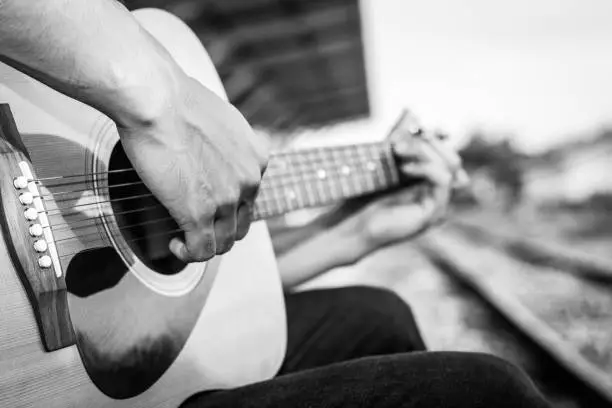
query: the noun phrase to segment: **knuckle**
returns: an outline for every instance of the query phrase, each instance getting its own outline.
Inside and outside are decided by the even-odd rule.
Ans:
[[[220,255],[229,252],[232,248],[235,242],[235,240],[233,236],[229,237],[227,237],[217,244],[216,253],[216,254]]]
[[[265,168],[268,164],[270,157],[271,152],[268,146],[261,148],[258,153],[258,161],[260,166]]]
[[[260,186],[262,175],[261,177],[261,172],[259,168],[255,166],[251,167],[252,171],[248,171],[245,175],[242,184],[242,188],[251,190],[252,189],[256,189]]]
[[[197,209],[199,215],[193,220],[194,226],[201,225],[205,224],[207,220],[211,219],[217,211],[217,204],[214,200],[210,199],[203,200]]]
[[[236,185],[236,187],[232,186],[228,186],[219,198],[219,203],[218,201],[220,207],[232,207],[232,208],[237,206],[240,199],[241,193],[240,189]]]

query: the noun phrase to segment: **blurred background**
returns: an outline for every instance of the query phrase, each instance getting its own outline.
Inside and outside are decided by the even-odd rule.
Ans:
[[[478,350],[501,355],[524,367],[559,407],[612,406],[612,183],[612,4],[610,0],[519,0],[500,2],[481,0],[217,0],[126,0],[128,8],[156,7],[168,10],[189,24],[211,55],[230,99],[257,130],[270,135],[277,149],[382,140],[402,108],[408,108],[426,127],[447,133],[460,152],[472,179],[470,187],[456,196],[451,221],[421,238],[385,249],[354,266],[334,271],[307,287],[362,283],[394,288],[413,306],[431,349]],[[285,230],[305,223],[314,216],[312,211],[297,213],[269,222],[275,241],[282,240]]]

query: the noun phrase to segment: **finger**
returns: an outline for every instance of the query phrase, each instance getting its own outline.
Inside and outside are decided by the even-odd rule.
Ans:
[[[190,230],[185,232],[185,239],[173,238],[170,243],[169,246],[170,251],[180,260],[186,263],[199,262],[203,262],[215,256],[216,246],[214,231],[212,225],[207,228],[198,230]]]
[[[453,180],[453,176],[447,168],[436,163],[428,162],[430,163],[406,163],[400,166],[401,173],[406,177],[425,180],[435,187],[449,188]]]
[[[251,208],[248,204],[244,203],[239,207],[237,214],[236,240],[242,240],[247,234],[250,228],[251,222],[251,212],[250,208]]]
[[[396,160],[400,162],[415,162],[422,161],[424,156],[423,143],[418,141],[414,138],[405,138],[395,141],[392,145],[392,152]]]
[[[413,176],[411,177],[417,177],[427,181],[423,194],[419,203],[424,207],[423,209],[432,222],[436,222],[437,219],[445,214],[450,200],[450,193],[453,179],[451,174],[445,168],[431,164],[417,166],[413,166],[409,164],[405,165],[403,171]]]
[[[264,171],[265,173],[265,167],[249,173],[252,176],[245,182],[240,186],[240,193],[238,199],[236,200],[236,204],[241,203],[245,203],[252,207],[258,194],[261,183]]]
[[[215,239],[216,243],[215,254],[220,255],[226,253],[233,247],[235,241],[236,231],[236,213],[235,206],[228,205],[220,208],[217,212],[217,216],[214,223]]]
[[[451,171],[455,172],[459,171],[462,167],[462,161],[461,157],[457,151],[447,142],[440,139],[436,137],[429,137],[424,139],[428,146],[430,146],[444,161],[447,165]]]
[[[459,153],[443,140],[436,139],[428,141],[428,145],[441,157],[449,168],[453,176],[453,180],[452,189],[458,189],[463,188],[469,185],[470,177],[463,167],[463,161]]]

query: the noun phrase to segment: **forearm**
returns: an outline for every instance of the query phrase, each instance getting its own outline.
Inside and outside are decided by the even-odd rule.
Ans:
[[[177,67],[165,51],[138,23],[124,6],[113,0],[47,0],[40,2],[21,0],[0,0],[0,56],[4,62],[24,72],[64,94],[100,110],[120,125],[128,125],[153,118],[166,99],[161,93],[166,92],[163,84],[168,83]],[[153,83],[156,90],[152,95]]]
[[[323,230],[312,231],[301,241],[295,244],[289,249],[278,255],[277,260],[283,286],[287,290],[316,277],[332,269],[353,264],[370,251],[359,233],[352,233],[342,228],[337,227]]]

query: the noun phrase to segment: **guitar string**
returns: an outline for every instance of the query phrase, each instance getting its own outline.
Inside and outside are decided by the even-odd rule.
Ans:
[[[88,189],[74,190],[69,191],[53,192],[52,194],[42,195],[40,196],[47,201],[62,202],[72,200],[75,198],[58,199],[55,197],[70,194],[75,194],[80,193],[93,192],[92,188],[86,188]],[[142,181],[131,182],[118,184],[114,184],[106,188],[115,188],[133,186],[143,184],[145,183]],[[105,179],[102,180],[98,179],[97,181],[109,181]],[[48,189],[52,187],[44,187]]]
[[[269,204],[272,203],[277,207],[284,205],[286,207],[292,208],[292,206],[297,204],[297,208],[308,206],[308,204],[319,205],[325,201],[325,198],[317,197],[310,198],[306,204],[305,199],[298,203],[292,202],[289,204],[281,202],[278,197],[268,198],[260,196],[259,203],[259,208],[253,210],[265,213],[274,213],[276,209],[270,210]],[[101,218],[108,216],[104,214],[100,214],[83,220],[62,224],[63,223],[52,224],[55,232],[71,229],[71,230],[87,228],[97,225],[97,221]],[[380,180],[377,184],[373,179],[372,184],[373,188],[369,188],[360,184],[355,190],[354,186],[352,193],[356,195],[369,192],[367,191],[383,188],[390,183],[386,178],[381,184]],[[161,207],[161,204],[137,209],[119,212],[115,213],[114,215],[143,212],[147,210]],[[343,193],[337,194],[332,193],[329,198],[334,201],[342,197]],[[146,224],[160,221],[154,219],[143,223]],[[134,227],[142,223],[138,223],[131,226]],[[83,225],[76,226],[77,222]],[[86,235],[92,234],[81,234],[81,236]],[[80,211],[78,214],[82,214]],[[167,220],[169,217],[165,217]]]
[[[260,187],[260,191],[268,189],[281,188],[291,185],[295,185],[295,181],[302,182],[318,181],[323,182],[332,182],[337,181],[334,176],[330,177],[326,175],[323,179],[317,174],[311,174],[307,177],[303,175],[281,174],[280,175],[265,179]],[[66,206],[57,206],[47,210],[41,211],[50,216],[59,215],[68,216],[81,214],[81,211],[65,214],[63,211],[98,205],[144,198],[150,197],[154,197],[154,193],[148,193],[144,194],[139,194],[131,196],[99,201],[92,201],[92,202]],[[106,189],[114,188],[114,186],[103,187]],[[80,198],[74,198],[73,201],[78,201]],[[322,170],[331,170],[329,167]],[[60,202],[68,201],[67,199]]]
[[[151,224],[159,223],[163,221],[173,220],[173,217],[167,216],[168,217],[155,218],[151,220],[121,226],[115,229],[121,231],[130,229]],[[60,239],[56,239],[55,242],[56,244],[73,240],[78,239],[84,238],[90,236],[95,236],[101,233],[97,231],[95,232],[86,234],[82,234],[75,237],[71,237]],[[91,227],[98,224],[95,224],[88,227]]]
[[[145,234],[137,238],[129,239],[124,239],[123,242],[135,242],[157,236],[166,236],[178,233],[184,231],[180,228],[172,230],[154,233]],[[103,244],[107,242],[108,238],[106,238],[101,234],[95,234],[100,238],[96,240],[82,241],[79,238],[81,237],[73,237],[69,239],[57,240],[56,243],[65,242],[72,240],[77,240],[84,245],[90,245]],[[80,250],[68,253],[62,253],[61,248],[56,248],[61,259],[62,258],[78,254],[77,253],[83,252]],[[268,216],[274,215],[274,211],[270,214],[261,214],[261,211],[256,211],[257,215],[252,221],[255,221]],[[105,218],[109,216],[105,214],[99,218]],[[123,228],[119,228],[120,231]]]
[[[380,152],[365,151],[356,151],[358,152],[348,150],[349,153],[353,153],[349,156],[354,156],[354,152],[361,161],[357,162],[357,167],[360,167],[364,158],[371,160],[375,160],[376,159],[380,160],[381,158]],[[322,169],[311,168],[314,167],[313,162],[317,161],[317,157],[312,157],[311,153],[310,158],[306,155],[301,155],[301,156],[296,164],[294,159],[292,164],[291,162],[292,167],[311,167],[307,170],[311,171],[315,170],[320,170]],[[338,163],[333,159],[337,159],[332,152],[330,161],[328,157],[322,157],[321,161],[329,166],[323,170],[331,170],[329,164],[336,165],[338,164],[342,166],[348,163]],[[141,223],[132,224],[119,229],[126,229],[135,227],[139,225],[144,225],[159,222],[166,220],[171,219],[171,217],[167,217],[155,220],[151,220]],[[325,151],[321,152],[321,150],[313,150],[309,152],[315,154],[318,153],[320,156],[322,152],[322,156],[328,156],[324,153],[328,153]],[[97,216],[92,218],[96,220],[108,216],[104,214],[101,214]],[[289,178],[296,178],[296,175],[289,172],[284,176],[289,176]],[[265,201],[278,203],[278,198],[273,199],[263,200]],[[143,211],[149,208],[158,207],[157,206],[150,207],[137,210],[135,211]],[[181,229],[164,233],[167,234],[176,232],[181,231]],[[84,204],[85,206],[90,205],[94,205],[98,203],[87,203],[89,204]],[[148,237],[147,236],[144,236],[136,240],[144,239]],[[122,169],[122,171],[132,170],[134,169]],[[134,212],[134,211],[126,211],[122,213],[126,213]],[[304,163],[303,159],[305,159],[309,162]],[[79,222],[85,221],[87,220],[79,220]],[[120,213],[116,213],[115,215],[122,214]],[[66,239],[62,240],[57,241],[66,241]],[[347,153],[346,149],[343,153]],[[258,212],[263,212],[260,209]],[[375,155],[377,157],[371,157]],[[383,163],[384,165],[389,163]],[[143,197],[141,195],[137,197]],[[318,201],[321,201],[320,197]],[[158,233],[153,235],[159,235]],[[92,234],[86,234],[89,235],[94,235]],[[284,174],[283,172],[279,174]],[[118,187],[120,185],[115,185]],[[89,189],[85,191],[90,191]],[[312,201],[317,201],[316,199]],[[384,159],[384,155],[382,158]],[[274,181],[278,181],[278,179]],[[384,175],[384,169],[383,172]],[[123,184],[129,184],[125,183]],[[130,184],[134,183],[129,183]],[[264,212],[268,211],[263,211]]]
[[[325,179],[332,179],[338,173],[342,176],[348,176],[342,173],[343,167],[348,165],[359,172],[364,163],[360,161],[352,163],[343,162],[339,163],[321,158],[320,163],[311,164],[297,163],[288,164],[288,168],[265,175],[260,186],[266,187],[266,185],[272,186],[284,187],[288,184],[297,181],[308,181],[322,179],[317,173],[322,170],[332,173],[332,177],[328,177],[325,173]],[[81,204],[74,206],[57,206],[47,211],[50,216],[52,211],[61,211],[70,208],[82,207],[105,203],[106,202],[121,201],[138,198],[145,198],[153,194],[142,195],[123,197],[115,199]],[[43,194],[40,196],[47,201],[63,202],[70,201],[75,201],[80,198],[75,198],[54,200],[55,193]],[[145,183],[139,180],[138,182],[124,183],[102,187],[106,189],[140,185]],[[371,158],[367,165],[371,163],[375,163],[375,169],[382,164],[384,158],[382,156],[375,158]],[[94,189],[73,190],[74,193],[89,192],[94,193]],[[70,192],[62,190],[61,194],[66,194]],[[47,186],[47,191],[55,186]],[[315,167],[320,164],[324,167]],[[312,177],[314,173],[316,176]]]
[[[315,173],[320,170],[338,170],[334,168],[336,165],[345,166],[349,165],[354,168],[362,167],[363,163],[359,162],[354,163],[342,163],[320,162],[326,166],[324,167],[312,167],[314,165],[304,166],[300,169],[287,169],[287,171],[274,171],[271,173],[265,173],[262,179],[262,184],[271,179],[280,176],[284,176],[287,178],[291,178],[300,179],[304,173]],[[75,194],[80,193],[93,192],[93,188],[91,188],[66,191],[54,192],[47,194],[42,194],[39,196],[47,201],[63,202],[73,200],[76,198],[59,199],[55,198],[58,195]],[[115,188],[133,186],[145,184],[142,180],[132,182],[116,184],[102,187],[103,188]],[[55,184],[50,186],[43,186],[48,190],[57,187]],[[84,180],[83,182],[71,183],[72,185],[77,184],[84,184],[89,182]],[[109,181],[106,179],[99,179],[96,181]],[[298,170],[301,174],[296,174],[294,170]],[[294,167],[300,167],[299,165],[291,165]]]
[[[52,224],[51,226],[54,232],[60,232],[68,230],[73,230],[71,231],[95,227],[99,218],[104,217],[102,213],[101,215],[91,217],[69,223],[62,223]],[[255,208],[254,211],[265,212],[274,212],[264,208],[267,204],[274,203],[278,208],[279,199],[275,198],[267,198],[260,196],[256,203],[259,208]],[[299,200],[296,207],[303,207],[311,203],[314,205],[319,205],[323,200],[319,197],[314,197],[310,200]],[[128,211],[113,213],[115,215],[121,215],[127,213],[132,213],[143,212],[150,209],[163,207],[159,204],[149,207]],[[132,224],[132,226],[137,226],[148,223],[157,221],[172,219],[172,217],[165,217],[160,219],[156,219],[141,223]],[[356,194],[366,193],[368,190],[364,188],[360,189],[353,188],[353,193]],[[82,234],[77,237],[82,237],[91,234]],[[382,184],[376,187],[382,188],[386,186]],[[330,199],[337,199],[333,194]],[[342,194],[337,194],[338,198],[342,197]]]
[[[71,241],[78,241],[85,245],[93,245],[106,242],[104,236],[99,233],[92,233],[90,234],[81,234],[81,235],[64,239],[56,240],[56,243],[61,243],[65,244]],[[253,212],[252,221],[254,221],[282,213],[282,209],[277,207],[274,211],[267,211],[257,210]],[[147,233],[136,239],[126,241],[129,242],[136,241],[156,236],[172,234],[183,230],[180,228],[177,229],[160,233]],[[161,219],[155,219],[144,222],[117,228],[119,230],[127,230],[140,225],[145,225],[172,219],[172,217],[165,217]],[[333,197],[329,197],[327,200],[321,200],[320,202],[309,205],[304,205],[300,208],[306,208],[324,205],[336,201]],[[99,239],[87,240],[83,241],[82,238],[87,236],[95,236]],[[96,218],[105,218],[112,215],[103,214]],[[62,253],[61,248],[58,248],[58,253]],[[362,193],[366,193],[370,191],[362,191]]]
[[[327,201],[319,197],[307,202],[303,200],[299,202],[288,202],[282,203],[277,199],[264,199],[262,205],[261,203],[253,210],[262,213],[272,213],[283,207],[290,209],[302,208],[307,206],[318,205]],[[52,224],[51,227],[53,232],[60,232],[70,230],[75,231],[90,228],[96,226],[98,220],[108,215],[101,213],[91,217],[71,222]],[[114,216],[132,213],[143,213],[148,210],[164,208],[161,204],[141,208],[132,210],[113,213]],[[368,189],[354,190],[355,195],[369,192]],[[330,196],[329,199],[336,200],[340,197]],[[79,234],[80,237],[87,234]],[[270,206],[271,202],[275,206]]]
[[[124,239],[125,242],[133,242],[151,238],[157,236],[166,236],[184,231],[180,228],[172,230],[154,233],[145,234],[137,238],[129,239]],[[99,238],[85,241],[79,240],[81,244],[89,246],[96,245],[100,245],[104,244],[108,242],[103,235],[98,235]],[[65,253],[62,248],[58,245],[57,250],[60,257],[64,257],[75,254],[81,252],[81,250],[69,253]],[[273,215],[277,215],[274,213],[268,214],[264,214],[260,213],[253,221]]]
[[[91,233],[89,234],[81,234],[80,236],[57,240],[56,243],[66,243],[70,241],[77,240],[85,245],[89,245],[104,242],[104,238],[98,233]],[[127,230],[141,225],[145,225],[172,219],[172,217],[164,217],[130,225],[117,228],[120,230]],[[279,208],[272,211],[262,210],[256,210],[252,213],[255,219],[259,219],[271,216],[283,211]],[[324,205],[330,202],[338,201],[333,197],[328,197],[327,200],[323,199],[316,203],[312,203],[309,207]],[[82,238],[86,236],[94,236],[99,237],[98,239],[83,241]],[[137,240],[148,238],[152,234],[146,234]],[[105,218],[112,215],[102,214],[98,218]],[[176,229],[165,233],[172,233],[177,232]],[[309,205],[302,204],[301,208],[305,208]],[[369,191],[365,190],[360,193],[366,193]],[[57,252],[62,252],[60,247]],[[156,233],[152,236],[160,235]],[[177,230],[181,232],[182,229]]]
[[[271,161],[280,156],[301,156],[310,160],[313,159],[312,155],[319,155],[319,152],[328,153],[332,154],[336,151],[357,151],[360,155],[359,151],[375,148],[376,152],[382,148],[389,147],[389,143],[385,141],[386,142],[377,142],[363,143],[356,145],[344,145],[320,148],[310,148],[277,152],[271,155]],[[95,172],[46,177],[33,179],[33,181],[38,183],[42,182],[75,178],[81,178],[88,179],[90,176],[112,174],[135,171],[134,167],[129,168],[117,169],[99,172]],[[49,187],[60,186],[61,185],[57,184]]]
[[[291,169],[265,174],[260,183],[260,188],[274,186],[285,187],[293,183],[313,181],[335,181],[349,177],[354,177],[356,173],[365,173],[379,170],[381,166],[387,166],[384,162],[384,158],[371,159],[368,163],[362,163],[358,162],[352,163],[327,163],[323,166],[317,167],[306,167],[298,168],[294,164]],[[64,203],[81,199],[83,194],[120,188],[131,187],[146,186],[145,182],[141,180],[135,182],[106,185],[97,188],[93,187],[77,189],[70,191],[62,191],[60,195],[75,194],[80,194],[75,197],[56,198],[56,193],[51,190],[54,186],[44,187],[48,192],[37,195],[46,202]],[[60,206],[58,205],[50,210],[71,208],[75,206]],[[135,195],[121,198],[123,199],[132,197],[139,198]],[[325,172],[321,177],[320,171]],[[347,172],[343,169],[348,166]],[[89,204],[78,204],[84,206]]]
[[[329,158],[323,158],[303,157],[297,160],[299,162],[297,166],[300,167],[313,167],[318,164],[328,164],[330,163],[334,165],[338,164],[342,165],[351,163],[336,163],[333,156]],[[84,180],[65,183],[60,183],[48,185],[40,183],[46,188],[49,189],[66,186],[84,184],[94,180],[85,179]],[[369,160],[376,160],[382,157],[383,152],[371,152],[373,153]],[[67,194],[79,192],[88,190],[70,190],[54,193],[52,195],[61,194]],[[352,157],[348,157],[349,160],[358,160],[356,164],[362,164],[363,157],[354,156]],[[132,171],[137,171],[133,169],[122,169],[123,172]],[[107,177],[102,179],[98,179],[95,181],[108,181]],[[99,173],[90,173],[90,175],[99,174],[106,174],[103,172]],[[125,186],[132,185],[132,183],[124,183]],[[37,179],[34,181],[38,182],[44,179]],[[301,159],[308,159],[306,163]],[[270,173],[265,173],[264,178],[269,174]],[[292,157],[291,160],[297,159],[296,157]]]
[[[145,235],[141,237],[122,241],[126,242],[135,242],[153,237],[158,236],[165,236],[175,234],[183,231],[179,228],[174,230],[150,234]],[[82,250],[76,251],[64,254],[61,254],[58,248],[59,259],[75,255],[84,251],[85,250],[91,250],[96,248],[85,248]],[[98,242],[102,244],[106,242],[103,238]],[[93,241],[88,244],[94,244],[98,243],[97,241]]]
[[[149,234],[145,234],[137,238],[129,239],[123,239],[123,242],[135,242],[147,239],[158,236],[166,236],[176,234],[184,231],[180,228],[172,230]],[[61,248],[56,248],[58,252],[60,258],[64,258],[69,257],[75,255],[84,251],[96,249],[94,248],[86,248],[79,250],[67,253],[62,253]],[[100,234],[100,239],[87,241],[83,242],[79,240],[83,245],[92,245],[105,244],[109,240]],[[252,221],[254,221],[261,218],[258,217]],[[78,237],[74,237],[76,238],[71,239],[78,239]]]

